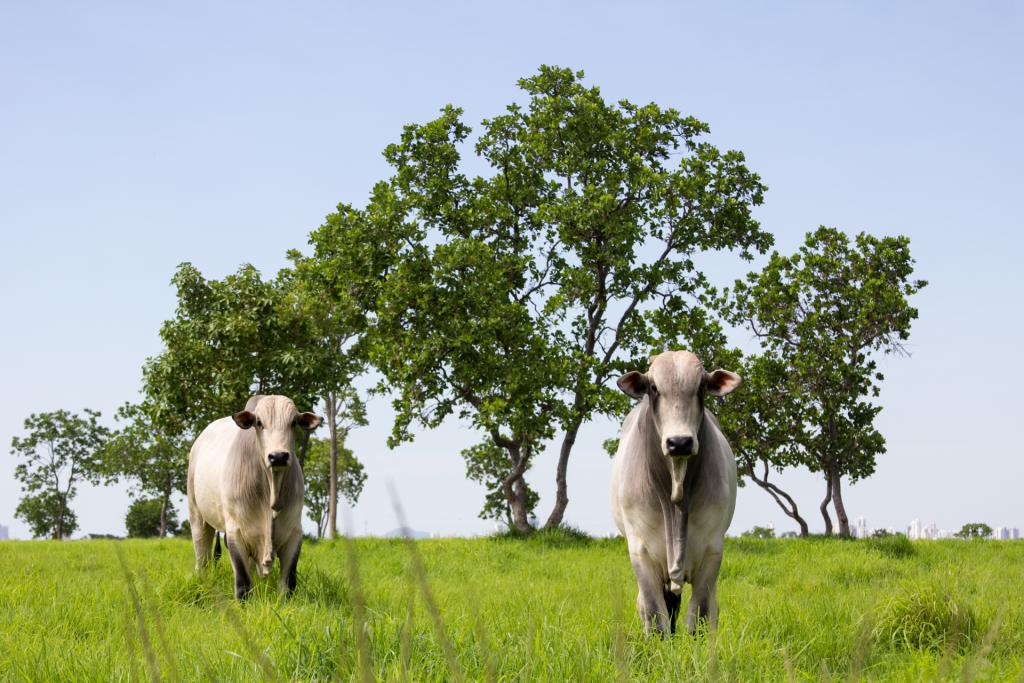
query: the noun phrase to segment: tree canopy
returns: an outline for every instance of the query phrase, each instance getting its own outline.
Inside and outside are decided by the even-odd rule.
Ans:
[[[885,440],[873,424],[882,407],[871,401],[879,396],[883,375],[876,366],[879,355],[903,352],[912,322],[919,313],[907,300],[928,283],[911,278],[914,264],[906,237],[875,237],[863,232],[851,238],[836,228],[822,227],[807,234],[804,244],[791,257],[773,253],[764,269],[736,282],[733,297],[732,320],[749,328],[761,344],[760,368],[772,368],[767,375],[785,398],[783,415],[772,414],[783,407],[767,405],[770,394],[763,392],[750,399],[769,412],[769,424],[781,417],[790,430],[789,441],[778,450],[777,466],[798,463],[824,475],[827,493],[820,507],[828,534],[833,530],[827,507],[832,502],[842,535],[849,535],[849,522],[842,499],[842,478],[854,481],[873,474],[877,456],[885,451]]]
[[[965,523],[962,527],[956,534],[957,537],[964,539],[979,539],[991,537],[994,531],[990,526],[984,523]]]
[[[330,481],[331,469],[331,443],[329,439],[311,439],[303,467],[306,488],[305,501],[306,514],[317,526],[317,536],[323,538],[327,532],[329,507],[331,491]],[[355,458],[353,451],[340,442],[337,447],[337,490],[352,506],[357,503],[366,480],[366,476],[363,465]]]
[[[142,538],[162,537],[168,534],[176,534],[178,530],[178,523],[176,511],[161,498],[139,498],[131,503],[125,518],[125,524],[128,536]]]
[[[597,414],[621,414],[627,402],[608,382],[618,373],[633,368],[663,346],[705,347],[704,332],[715,327],[704,306],[708,282],[699,265],[700,253],[732,249],[745,258],[772,245],[751,214],[766,189],[738,151],[721,152],[704,139],[709,126],[668,107],[607,101],[597,87],[584,85],[582,72],[543,66],[536,74],[518,82],[527,99],[484,121],[474,143],[460,109],[448,105],[434,121],[406,126],[399,141],[384,151],[394,175],[376,185],[364,211],[346,206],[328,232],[313,236],[327,254],[334,239],[351,244],[353,234],[377,234],[372,268],[362,275],[376,290],[368,356],[384,377],[382,387],[394,393],[396,416],[391,444],[410,439],[412,424],[434,427],[453,414],[481,432],[482,444],[463,451],[470,474],[500,489],[517,527],[525,530],[533,496],[524,478],[536,452],[560,434],[556,500],[546,524],[560,524],[568,501],[566,467],[580,426]],[[487,172],[470,176],[463,167],[470,165]]]
[[[15,467],[15,478],[20,482],[24,495],[16,509],[16,516],[26,522],[36,537],[48,536],[54,539],[68,538],[77,528],[77,516],[69,507],[82,480],[97,484],[107,479],[101,453],[109,431],[99,423],[100,413],[86,408],[83,416],[63,410],[31,415],[24,421],[25,437],[13,437],[11,453],[21,460]]]
[[[143,369],[144,401],[153,419],[166,436],[194,436],[211,421],[241,410],[250,396],[259,393],[278,393],[291,397],[301,409],[309,409],[318,399],[318,360],[323,357],[323,339],[313,330],[314,324],[289,295],[288,282],[280,278],[264,280],[257,269],[248,264],[221,280],[208,280],[190,263],[181,264],[172,279],[177,291],[178,306],[174,318],[165,322],[159,331],[165,349],[155,357],[148,359]]]
[[[188,466],[187,461],[190,442],[180,434],[167,434],[152,417],[149,404],[126,404],[118,409],[116,416],[122,427],[111,434],[104,447],[104,469],[112,476],[125,477],[132,483],[135,497],[149,496],[160,502],[159,513],[158,535],[162,537],[175,530],[167,524],[167,511],[173,509],[170,500],[173,493],[185,493]]]

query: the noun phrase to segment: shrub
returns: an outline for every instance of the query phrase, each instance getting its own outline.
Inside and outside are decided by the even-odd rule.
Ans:
[[[905,536],[901,534],[893,534],[895,535],[876,536],[866,540],[867,547],[884,555],[895,558],[900,559],[913,556],[918,552],[913,543]]]
[[[948,591],[940,589],[933,585],[908,587],[883,607],[878,621],[872,631],[872,639],[878,645],[901,649],[912,649],[938,651],[948,647],[960,651],[968,649],[978,632],[977,619],[972,610]]]
[[[563,524],[551,529],[538,529],[528,534],[524,534],[512,529],[496,534],[492,538],[499,540],[512,540],[521,539],[551,547],[582,546],[590,544],[593,539],[583,531],[569,525]]]

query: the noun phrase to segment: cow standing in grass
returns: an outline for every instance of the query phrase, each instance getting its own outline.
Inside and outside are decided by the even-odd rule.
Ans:
[[[705,394],[725,395],[741,383],[738,375],[721,369],[707,374],[697,356],[684,350],[655,355],[647,373],[632,371],[619,378],[618,388],[639,401],[624,421],[612,473],[611,501],[614,520],[627,541],[631,562],[639,585],[638,610],[646,631],[674,632],[684,582],[693,584],[685,621],[691,634],[702,617],[713,626],[717,624],[716,583],[723,555],[724,535],[734,514],[737,476],[734,456],[713,415],[705,407]]]
[[[190,521],[198,571],[209,563],[215,532],[224,531],[234,572],[236,597],[242,599],[250,592],[253,565],[262,578],[271,571],[275,553],[280,559],[280,589],[289,593],[295,589],[297,564],[302,540],[301,518],[304,494],[303,472],[295,454],[296,438],[320,426],[322,419],[310,412],[299,413],[290,398],[270,395],[252,397],[242,412],[214,421],[203,430],[190,450],[187,489]]]

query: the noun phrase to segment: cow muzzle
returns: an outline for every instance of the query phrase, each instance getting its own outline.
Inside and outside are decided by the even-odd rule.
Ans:
[[[267,455],[270,468],[280,468],[287,467],[290,461],[290,452],[274,452]]]
[[[691,436],[675,436],[666,438],[664,448],[667,455],[674,457],[688,457],[696,454],[696,440]]]

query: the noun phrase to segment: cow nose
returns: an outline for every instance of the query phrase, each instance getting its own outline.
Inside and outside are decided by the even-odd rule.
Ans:
[[[282,467],[288,464],[290,456],[290,452],[275,452],[268,455],[268,460],[271,467]]]
[[[679,456],[692,455],[694,441],[692,437],[688,436],[676,437],[668,437],[666,440],[666,446],[669,454]]]

